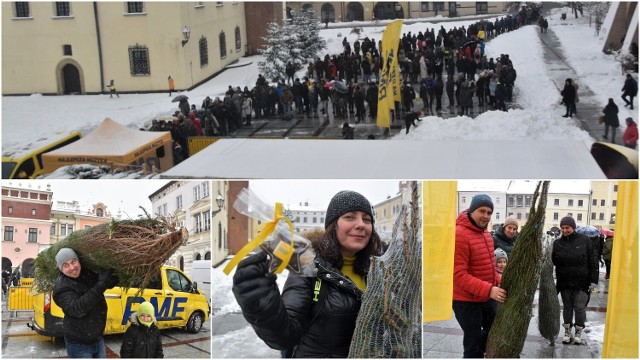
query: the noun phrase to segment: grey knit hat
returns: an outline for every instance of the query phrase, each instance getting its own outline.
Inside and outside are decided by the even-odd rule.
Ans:
[[[506,252],[502,249],[500,248],[496,248],[494,251],[495,262],[497,263],[498,260],[502,258],[507,259],[508,261],[508,256]]]
[[[55,258],[58,269],[62,271],[62,265],[67,261],[71,259],[79,259],[79,258],[74,250],[70,248],[63,248],[58,251],[58,252]]]
[[[372,219],[372,224],[375,221],[373,213],[374,213],[369,201],[362,195],[354,191],[345,190],[339,192],[332,198],[326,211],[325,224],[325,229],[334,221],[339,218],[343,214],[352,211],[361,211],[370,215]]]
[[[480,194],[473,197],[468,211],[470,215],[472,213],[480,207],[485,206],[489,207],[493,212],[494,206],[492,200],[488,195],[482,194]]]

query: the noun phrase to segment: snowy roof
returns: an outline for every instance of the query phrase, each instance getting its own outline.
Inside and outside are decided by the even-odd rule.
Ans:
[[[566,140],[556,141],[424,141],[318,140],[314,141],[283,139],[222,139],[162,174],[162,178],[174,179],[185,178],[264,179],[387,179],[393,178],[424,179],[540,178],[601,179],[606,178],[583,142]],[[504,163],[514,164],[505,168]]]
[[[591,191],[591,182],[582,180],[555,180],[550,182],[549,191],[550,194],[589,194]]]
[[[508,190],[507,191],[508,194],[533,194],[539,181],[531,180],[518,180],[511,182]]]
[[[458,182],[457,188],[458,192],[506,192],[509,186],[510,180],[462,180]]]

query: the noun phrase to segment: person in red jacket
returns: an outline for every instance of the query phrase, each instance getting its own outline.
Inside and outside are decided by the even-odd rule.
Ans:
[[[626,120],[627,129],[625,131],[623,135],[623,142],[625,146],[630,148],[635,149],[637,145],[638,135],[638,129],[636,124],[630,116]]]
[[[484,358],[487,336],[496,314],[497,308],[496,301],[505,302],[507,294],[505,290],[499,287],[500,278],[497,272],[494,256],[494,246],[492,237],[487,228],[493,212],[493,202],[489,196],[481,194],[473,197],[469,209],[460,213],[456,222],[456,237],[454,261],[453,294],[453,309],[455,316],[463,331],[464,358]]]

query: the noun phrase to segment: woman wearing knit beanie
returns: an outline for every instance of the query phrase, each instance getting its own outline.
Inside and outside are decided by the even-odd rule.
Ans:
[[[155,323],[155,308],[150,302],[142,302],[139,306],[137,311],[130,316],[130,322],[131,324],[125,333],[122,344],[120,354],[122,358],[164,358],[163,352],[161,335],[159,330]]]
[[[509,257],[517,239],[518,231],[517,231],[519,226],[516,217],[512,215],[506,218],[504,224],[496,229],[492,236],[494,243],[494,248],[504,250]]]
[[[365,197],[355,191],[341,191],[333,197],[327,209],[325,221],[325,232],[311,240],[316,255],[315,262],[317,270],[317,277],[302,277],[290,273],[281,295],[275,282],[276,276],[268,272],[268,257],[263,251],[245,259],[238,265],[233,281],[233,291],[245,317],[262,340],[270,347],[282,351],[283,357],[327,358],[332,357],[344,357],[348,355],[362,296],[366,288],[366,279],[371,257],[381,253],[381,241],[375,230],[373,209]]]

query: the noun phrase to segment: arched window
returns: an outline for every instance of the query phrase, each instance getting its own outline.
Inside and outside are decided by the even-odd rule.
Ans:
[[[201,67],[208,65],[208,43],[206,37],[202,36],[199,41],[200,64]]]
[[[331,22],[335,22],[335,11],[333,5],[329,3],[324,3],[321,8],[321,21],[322,23]]]
[[[103,217],[103,210],[100,208],[99,207],[96,211],[96,216],[101,217]]]
[[[236,51],[240,51],[241,49],[241,35],[239,26],[236,26],[235,31],[235,47]]]
[[[198,254],[196,254],[195,260],[198,261],[196,260],[201,260],[201,256],[198,252]]]
[[[220,53],[220,57],[221,59],[225,59],[227,55],[226,54],[226,36],[224,32],[225,31],[221,31],[219,35]]]
[[[358,2],[349,2],[347,8],[347,16],[346,20],[349,21],[363,21],[364,19],[364,10],[362,4]]]
[[[204,258],[204,260],[211,260],[211,252],[206,252]]]

